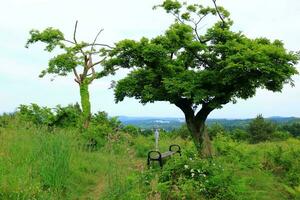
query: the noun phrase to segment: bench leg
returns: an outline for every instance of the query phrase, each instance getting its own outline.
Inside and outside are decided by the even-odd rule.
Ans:
[[[159,161],[159,164],[162,169],[163,164],[162,161],[161,157],[158,161]]]

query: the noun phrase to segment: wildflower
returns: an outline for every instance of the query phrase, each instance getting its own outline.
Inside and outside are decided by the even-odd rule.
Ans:
[[[193,173],[191,175],[193,178],[195,174]]]
[[[202,172],[198,169],[198,171],[197,169],[198,173]]]
[[[188,165],[184,165],[184,168],[187,169],[190,167]]]
[[[191,156],[189,159],[192,160]]]
[[[190,172],[194,172],[194,169],[191,169]]]

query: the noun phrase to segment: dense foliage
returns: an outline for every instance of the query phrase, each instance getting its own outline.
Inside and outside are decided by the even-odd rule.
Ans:
[[[266,38],[249,38],[241,32],[234,32],[231,28],[233,23],[229,16],[229,12],[222,7],[207,7],[197,4],[190,5],[173,0],[165,0],[162,5],[156,6],[162,8],[168,13],[173,15],[176,20],[163,34],[152,39],[143,38],[138,41],[126,39],[116,43],[116,47],[108,53],[110,59],[105,62],[105,66],[129,68],[133,69],[126,77],[118,81],[115,90],[115,96],[116,102],[122,101],[126,97],[134,97],[144,104],[159,101],[167,101],[174,104],[184,112],[187,126],[191,133],[199,152],[210,146],[204,130],[206,120],[211,111],[217,109],[230,102],[235,102],[237,98],[247,99],[255,95],[257,88],[263,88],[279,93],[285,83],[293,84],[292,76],[298,73],[295,67],[300,56],[296,53],[287,51],[280,40],[272,41]],[[210,16],[215,23],[204,31],[200,29],[202,22]],[[210,152],[208,148],[205,152]],[[211,16],[217,16],[217,23],[216,18]]]

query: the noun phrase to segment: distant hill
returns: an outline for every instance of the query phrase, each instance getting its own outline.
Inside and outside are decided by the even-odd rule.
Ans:
[[[184,118],[173,118],[169,117],[165,118],[153,117],[138,117],[118,116],[119,120],[125,125],[132,125],[145,129],[152,129],[156,127],[165,129],[166,130],[171,130],[179,127],[186,122]],[[221,124],[223,126],[227,129],[231,129],[239,127],[243,128],[243,127],[247,126],[252,119],[208,119],[207,122],[208,126],[209,126],[215,123]],[[266,118],[266,119],[278,124],[289,123],[291,123],[295,121],[300,121],[300,118],[292,117],[285,117],[275,116],[273,117]]]

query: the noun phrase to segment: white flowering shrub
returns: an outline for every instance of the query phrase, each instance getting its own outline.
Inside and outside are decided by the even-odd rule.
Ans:
[[[180,157],[175,157],[168,161],[160,175],[159,178],[158,190],[160,191],[162,199],[223,199],[221,200],[229,199],[231,200],[236,199],[235,196],[236,192],[234,192],[234,181],[233,170],[227,169],[225,171],[223,167],[218,160],[203,160],[194,155],[185,156]]]

